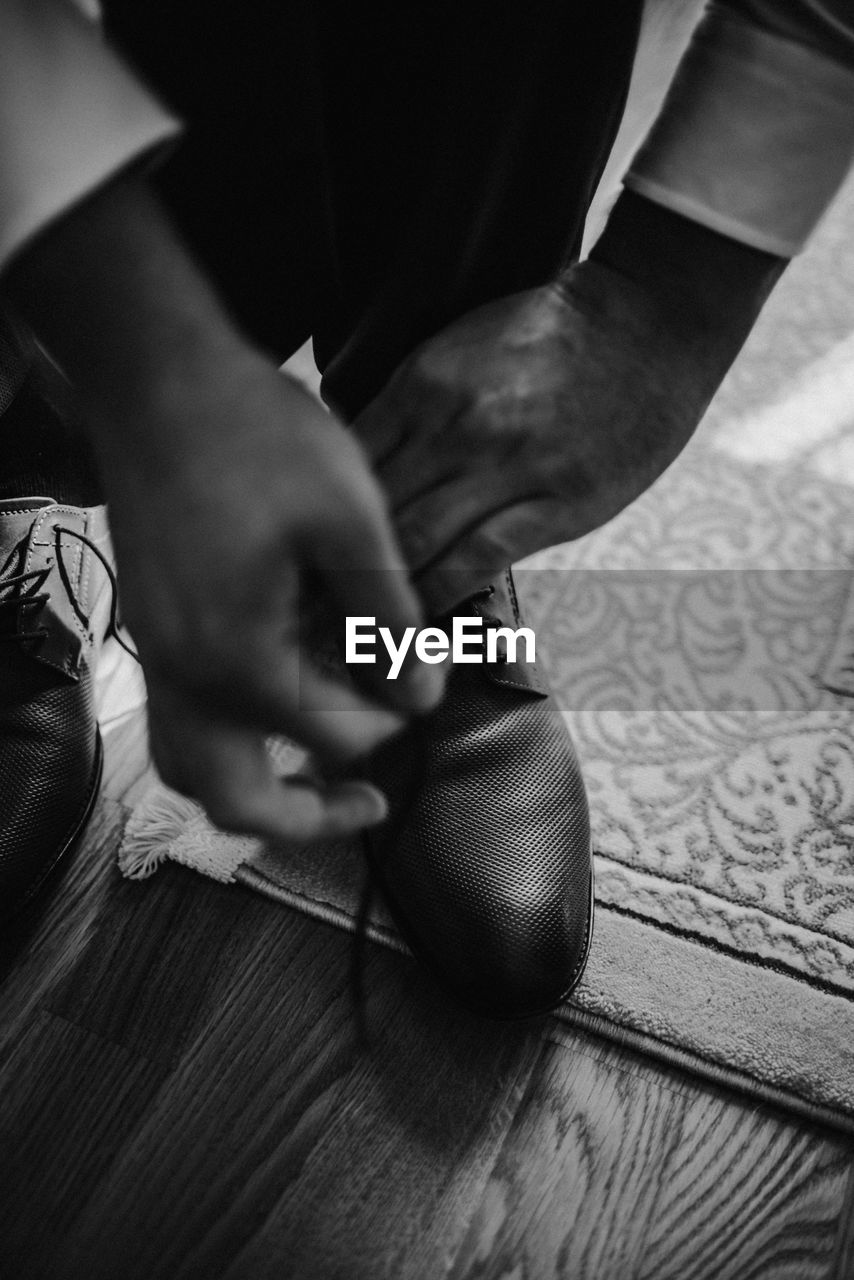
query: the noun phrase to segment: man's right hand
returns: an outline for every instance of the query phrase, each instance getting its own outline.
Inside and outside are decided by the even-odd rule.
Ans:
[[[419,607],[385,513],[384,501],[354,438],[301,388],[261,358],[245,352],[236,359],[194,372],[180,386],[173,383],[131,423],[114,421],[115,440],[136,439],[137,448],[101,450],[122,591],[122,612],[140,652],[148,683],[153,756],[165,781],[200,800],[218,826],[276,837],[305,839],[340,835],[384,817],[382,797],[365,783],[281,784],[272,777],[263,735],[283,732],[332,765],[360,756],[402,726],[402,713],[431,706],[442,686],[431,667],[414,667],[416,684],[381,680],[359,692],[320,670],[306,624],[316,594],[327,616],[372,615],[396,635],[421,622]]]
[[[370,615],[397,634],[422,620],[378,487],[356,441],[307,394],[238,336],[143,185],[131,178],[117,183],[62,219],[22,253],[5,278],[8,292],[79,389],[110,505],[125,616],[139,649],[150,692],[150,729],[154,758],[166,782],[199,800],[216,823],[225,828],[280,839],[318,839],[347,834],[384,817],[384,798],[366,783],[323,780],[325,771],[366,753],[400,727],[405,713],[430,709],[442,693],[439,669],[418,664],[413,679],[374,679],[358,691],[324,675],[314,661],[299,609],[307,591],[333,621],[347,614]],[[318,778],[284,783],[274,777],[264,744],[267,734],[286,734],[313,751]]]

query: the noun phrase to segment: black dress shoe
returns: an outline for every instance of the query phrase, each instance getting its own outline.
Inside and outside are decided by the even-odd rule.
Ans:
[[[80,836],[95,802],[101,777],[102,755],[93,699],[94,654],[114,615],[112,581],[104,566],[108,544],[104,509],[56,505],[49,497],[0,502],[0,915],[5,920],[29,903]]]
[[[515,661],[452,666],[445,698],[437,710],[385,745],[370,759],[369,774],[391,803],[388,822],[365,835],[367,857],[374,878],[404,939],[444,988],[469,1008],[498,1018],[518,1018],[550,1011],[570,993],[582,974],[590,942],[593,902],[591,836],[585,787],[569,733],[540,673],[517,653]],[[522,625],[510,571],[499,583],[454,612],[482,618],[488,627]]]

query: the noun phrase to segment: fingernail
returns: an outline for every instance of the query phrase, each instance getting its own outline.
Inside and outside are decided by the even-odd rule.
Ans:
[[[445,675],[443,667],[436,665],[431,665],[418,661],[403,675],[403,684],[407,703],[415,712],[426,712],[431,710],[441,701],[445,686]]]
[[[375,747],[400,733],[406,725],[405,717],[382,710],[372,709],[368,719],[362,723],[365,725],[358,744],[358,754],[370,752]]]
[[[405,717],[383,709],[373,710],[373,727],[378,737],[389,737],[403,729],[405,722]]]
[[[373,787],[365,786],[352,799],[354,821],[360,826],[374,826],[384,821],[388,815],[388,803],[383,793]]]

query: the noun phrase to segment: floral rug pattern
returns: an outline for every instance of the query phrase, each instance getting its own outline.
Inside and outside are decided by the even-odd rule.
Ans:
[[[824,688],[822,677],[847,614],[854,561],[854,504],[851,489],[788,467],[744,467],[721,453],[696,447],[676,470],[609,527],[580,542],[529,560],[517,576],[529,619],[548,640],[546,664],[580,752],[589,791],[598,859],[597,896],[603,903],[776,965],[854,997],[854,702]]]

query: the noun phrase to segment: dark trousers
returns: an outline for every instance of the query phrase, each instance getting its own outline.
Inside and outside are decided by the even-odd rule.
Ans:
[[[331,400],[352,417],[377,393],[400,360],[422,340],[479,303],[546,282],[578,253],[585,215],[620,122],[634,55],[643,0],[530,0],[523,4],[491,0],[337,4],[316,0],[104,0],[108,31],[149,83],[188,123],[187,135],[156,176],[158,187],[187,241],[245,331],[282,360],[311,335]]]

